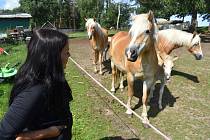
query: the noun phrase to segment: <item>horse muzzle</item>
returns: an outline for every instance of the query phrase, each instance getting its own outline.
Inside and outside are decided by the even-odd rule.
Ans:
[[[128,61],[135,62],[137,60],[138,56],[137,49],[135,48],[126,48],[125,53],[126,56]]]
[[[88,35],[88,39],[91,40],[92,39],[92,35]]]
[[[203,54],[194,54],[196,60],[201,60],[203,58]]]

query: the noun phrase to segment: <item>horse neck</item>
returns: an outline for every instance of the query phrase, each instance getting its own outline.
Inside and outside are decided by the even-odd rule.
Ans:
[[[186,47],[190,46],[191,38],[192,38],[192,34],[190,33],[186,33],[182,31],[179,31],[179,33],[173,35],[174,38],[169,38],[161,34],[158,38],[159,43],[158,45],[158,49],[163,52],[167,52],[165,53],[169,54],[175,49],[186,46]],[[167,35],[166,33],[165,35]]]
[[[103,36],[103,32],[101,28],[101,26],[100,28],[98,24],[95,29],[95,33],[94,31],[93,36],[95,39],[102,37]]]

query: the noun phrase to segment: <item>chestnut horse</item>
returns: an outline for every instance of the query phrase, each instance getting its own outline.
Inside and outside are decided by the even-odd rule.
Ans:
[[[156,81],[160,80],[161,84],[160,83],[159,98],[158,105],[159,103],[159,109],[162,109],[162,98],[164,90],[164,88],[167,83],[170,79],[171,75],[171,72],[174,66],[174,61],[178,59],[178,57],[173,57],[164,53],[160,54],[159,52],[157,55],[159,59],[158,60],[158,68],[156,76]],[[122,92],[124,88],[123,82],[124,80],[123,74],[124,76],[124,73],[116,69],[114,65],[112,65],[113,72],[112,81],[112,86],[111,90],[114,94],[115,90],[115,84],[117,77],[118,74],[120,74],[120,84],[119,88],[120,88]],[[149,98],[148,96],[148,101],[153,97],[153,93],[155,88],[155,84],[157,83],[154,83],[151,88],[150,91]],[[127,36],[128,34],[128,32],[120,32],[121,34]],[[135,76],[137,78],[142,78],[140,77],[139,77],[138,73],[136,73]]]
[[[100,26],[100,24],[95,21],[96,20],[92,18],[86,19],[85,17],[86,22],[85,27],[86,25],[89,41],[90,39],[90,44],[92,48],[94,57],[93,60],[94,68],[94,72],[97,73],[97,63],[99,60],[99,74],[103,74],[102,71],[102,61],[103,53],[108,45],[108,31]]]
[[[169,80],[174,60],[177,60],[177,58],[171,58],[168,56],[173,50],[178,48],[181,47],[187,47],[189,52],[195,56],[196,60],[199,60],[203,58],[203,55],[201,47],[200,38],[198,34],[187,33],[187,32],[174,29],[169,29],[165,30],[162,30],[158,32],[158,36],[156,49],[157,53],[159,66],[158,75],[159,75],[157,79],[161,81],[161,84],[159,94],[160,94],[159,99],[159,109],[162,109],[162,97],[164,89],[164,87],[167,82],[167,80]],[[119,71],[121,80],[120,81],[120,85],[119,87],[122,91],[124,87],[123,84],[123,75],[124,74]],[[116,79],[112,79],[112,86],[111,91],[115,93],[115,87],[114,87]],[[153,85],[151,90],[150,93],[149,99],[153,97],[153,92],[155,85]],[[128,35],[128,33],[124,31],[123,35]],[[164,71],[165,75],[164,76],[162,72],[160,71]]]
[[[158,33],[158,41],[157,50],[161,52],[161,53],[164,52],[167,54],[169,54],[175,49],[186,46],[187,48],[188,46],[188,51],[194,55],[196,59],[197,60],[201,60],[203,57],[203,55],[201,47],[201,40],[198,34],[194,34],[179,30],[175,29],[167,29],[165,30],[160,30]]]
[[[154,15],[150,10],[149,13],[145,14],[136,15],[133,19],[133,23],[130,30],[128,36],[126,32],[120,32],[114,35],[111,40],[110,47],[110,54],[112,70],[112,78],[115,78],[116,72],[117,69],[127,74],[128,90],[128,97],[127,106],[129,109],[125,112],[128,114],[132,114],[131,109],[131,100],[133,96],[134,92],[133,88],[134,80],[136,74],[141,74],[143,79],[143,94],[142,98],[143,108],[142,115],[143,119],[143,123],[148,123],[146,103],[147,99],[147,92],[154,83],[156,79],[158,68],[158,60],[155,48],[156,38],[156,32],[157,28],[154,21]]]

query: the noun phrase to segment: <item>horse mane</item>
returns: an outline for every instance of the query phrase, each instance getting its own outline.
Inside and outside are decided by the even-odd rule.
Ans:
[[[148,26],[147,20],[145,20],[147,16],[147,14],[138,14],[140,15],[136,15],[132,17],[133,22],[131,27],[129,31],[129,36],[130,34],[132,38],[137,38],[139,34],[143,33],[145,30],[146,28],[147,30],[147,24]],[[138,27],[141,26],[141,28]],[[143,17],[145,18],[142,18]]]
[[[188,33],[188,32],[175,29],[167,29],[165,30],[161,30],[157,33],[161,36],[166,39],[169,43],[180,46],[191,46],[191,44],[194,44],[200,42],[200,38],[199,35],[196,35],[194,38],[192,33]]]
[[[141,34],[145,32],[145,29],[149,28],[148,27],[148,14],[141,14],[133,16],[131,18],[133,22],[133,23],[129,31],[129,35],[131,36],[132,40],[131,42],[133,42],[134,39],[135,41],[137,37]],[[153,18],[153,20],[154,28],[152,32],[153,32],[153,36],[155,40],[157,40],[157,36],[158,28],[155,22],[155,18]],[[138,27],[140,26],[141,28]]]

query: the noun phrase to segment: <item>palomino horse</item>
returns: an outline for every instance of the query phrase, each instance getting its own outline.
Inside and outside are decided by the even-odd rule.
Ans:
[[[136,15],[133,19],[133,24],[130,30],[128,35],[124,32],[119,32],[113,36],[110,45],[110,54],[112,70],[112,78],[115,78],[116,70],[117,69],[127,74],[128,90],[128,97],[127,106],[129,109],[125,112],[128,114],[132,114],[131,109],[131,100],[133,96],[134,92],[133,87],[134,82],[135,74],[141,74],[143,77],[143,95],[142,99],[143,105],[142,118],[143,116],[143,123],[148,123],[146,103],[147,99],[147,92],[154,83],[156,78],[156,76],[158,69],[158,60],[155,48],[156,38],[156,30],[157,28],[154,22],[154,14],[150,11],[149,13],[145,14]]]
[[[158,60],[158,68],[156,76],[156,81],[160,80],[161,82],[159,93],[159,99],[158,103],[159,105],[159,109],[162,109],[162,98],[164,90],[165,85],[166,85],[169,80],[171,76],[171,72],[174,65],[174,63],[173,62],[179,58],[177,57],[173,57],[164,53],[158,53],[157,55],[159,59]],[[123,81],[124,81],[123,77],[124,73],[116,69],[116,67],[112,64],[113,73],[112,80],[112,86],[111,91],[114,92],[115,92],[115,86],[116,78],[117,74],[120,74],[120,84],[119,88],[121,89],[121,92],[124,88]],[[153,93],[155,88],[155,84],[157,83],[154,83],[151,88],[150,91],[149,98],[148,96],[148,101],[153,97]],[[123,36],[129,36],[128,32],[118,32]],[[135,77],[139,78],[138,73],[135,73]]]
[[[159,102],[159,108],[162,109],[162,104],[161,106],[162,99],[162,95],[164,90],[164,86],[166,83],[166,81],[170,78],[170,74],[172,69],[172,66],[175,64],[171,63],[178,58],[173,58],[173,59],[167,56],[174,50],[180,47],[184,47],[184,46],[188,47],[188,51],[192,53],[195,56],[196,60],[199,60],[203,58],[203,55],[201,47],[200,39],[199,35],[185,32],[186,31],[182,31],[174,29],[168,29],[166,30],[162,30],[158,32],[157,46],[156,47],[158,59],[159,66],[160,66],[159,71],[164,71],[165,75],[160,74],[160,76],[156,79],[161,81],[161,85],[159,93],[160,93]],[[123,75],[120,71],[120,78],[121,76],[120,85],[119,87],[122,91],[124,87],[123,84]],[[115,82],[117,80],[113,79],[112,82],[112,87],[111,91],[114,92],[115,92],[115,86],[114,88]],[[149,99],[153,97],[153,92],[155,84],[154,86],[153,84],[152,90],[151,88]],[[125,35],[129,33],[125,32],[123,34]],[[167,78],[167,80],[165,80],[163,79]]]
[[[84,19],[86,20],[86,24],[85,25],[87,29],[88,37],[90,41],[90,44],[93,50],[94,59],[93,60],[94,68],[94,72],[97,73],[97,65],[96,67],[98,60],[99,62],[99,74],[103,74],[102,71],[102,59],[104,50],[105,50],[108,45],[108,31],[100,26],[101,25],[94,20],[96,19],[90,18],[88,19]]]
[[[188,46],[188,51],[192,53],[195,56],[196,60],[199,60],[203,58],[203,55],[201,47],[200,39],[199,35],[190,33],[183,31],[175,29],[168,29],[164,30],[160,30],[158,33],[158,46],[157,44],[158,51],[162,52],[160,53],[164,52],[167,54],[169,54],[175,49],[186,46],[187,48]]]

